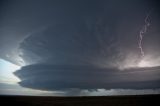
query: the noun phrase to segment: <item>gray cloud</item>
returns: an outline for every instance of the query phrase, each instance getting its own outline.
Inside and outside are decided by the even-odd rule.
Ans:
[[[19,77],[21,80],[20,85],[25,87],[34,88],[32,89],[51,90],[64,90],[77,88],[82,89],[97,89],[101,88],[108,89],[113,89],[117,88],[122,89],[120,88],[127,89],[144,89],[159,88],[160,86],[160,77],[159,79],[160,71],[160,67],[144,68],[136,68],[123,70],[114,69],[110,69],[104,68],[104,69],[93,66],[86,66],[80,65],[82,66],[70,65],[50,65],[40,64],[36,64],[34,65],[26,66],[15,72],[15,75]]]
[[[90,2],[80,2],[76,3],[74,2],[70,2],[64,5],[61,9],[56,7],[58,12],[55,11],[52,13],[57,14],[52,21],[52,25],[46,29],[32,34],[23,40],[20,44],[19,50],[21,51],[21,56],[28,66],[23,67],[15,73],[21,80],[20,85],[26,87],[35,89],[48,90],[55,90],[80,89],[97,89],[101,88],[108,89],[118,88],[127,89],[142,89],[159,88],[160,79],[159,76],[159,66],[155,67],[145,68],[130,68],[131,66],[135,67],[141,60],[137,42],[137,38],[140,30],[143,25],[144,19],[146,15],[145,13],[149,10],[149,7],[143,7],[141,3],[137,1],[133,2],[127,2],[126,1],[127,5],[122,4],[118,5],[114,2],[109,1],[107,2],[104,1],[97,4],[90,4]],[[155,35],[158,33],[156,28],[153,28],[156,30],[153,38],[148,40],[147,44],[142,45],[144,46],[148,44],[154,40],[152,39],[160,39]],[[145,47],[145,51],[151,51],[146,53],[153,54],[156,50],[150,50],[149,46]],[[158,42],[155,43],[150,44],[156,48],[157,48]],[[151,24],[156,27],[158,26],[153,23],[158,21],[155,21]],[[74,90],[74,94],[80,91]],[[133,4],[137,4],[135,8]],[[126,10],[127,7],[130,11]],[[156,17],[154,12],[154,18]],[[159,53],[159,49],[156,52]],[[83,7],[81,6],[86,3]],[[159,58],[159,55],[158,56],[155,58]],[[70,6],[73,3],[74,5]],[[110,5],[107,5],[108,2]],[[113,7],[109,7],[112,5]]]
[[[20,49],[22,53],[21,58],[22,56],[23,60],[29,64],[42,62],[46,62],[54,64],[65,64],[66,62],[69,64],[96,64],[100,62],[99,64],[106,64],[102,62],[108,59],[114,61],[119,61],[117,60],[121,57],[119,55],[120,51],[118,47],[117,46],[118,39],[117,39],[116,35],[113,34],[112,30],[108,30],[106,33],[107,28],[102,26],[101,23],[98,25],[96,24],[98,20],[94,17],[95,19],[88,22],[87,18],[83,19],[84,18],[76,18],[76,19],[71,16],[74,20],[65,20],[65,22],[58,21],[57,24],[54,25],[44,31],[38,32],[40,33],[35,33],[26,38],[20,45]],[[107,22],[103,24],[109,27],[107,23]],[[96,29],[100,27],[103,29]]]
[[[127,88],[136,89],[140,89],[159,88],[159,66],[160,60],[159,39],[160,41],[159,32],[159,9],[156,5],[156,10],[152,13],[151,22],[151,26],[146,35],[143,45],[145,53],[146,53],[144,59],[140,59],[140,53],[138,46],[137,38],[140,30],[144,23],[144,19],[148,11],[159,2],[155,1],[152,2],[144,0],[141,1],[137,0],[125,0],[121,1],[113,0],[84,0],[75,1],[73,0],[66,1],[46,0],[33,1],[27,0],[17,0],[8,4],[6,1],[5,6],[0,7],[5,11],[1,12],[2,18],[0,28],[0,56],[4,59],[11,61],[17,65],[21,59],[26,65],[16,72],[15,73],[21,80],[20,85],[26,87],[35,89],[50,90],[79,89],[97,89],[101,88],[108,89],[116,88],[129,89]],[[129,68],[134,67],[142,60],[149,61],[152,67],[148,68]],[[73,93],[78,94],[79,90],[73,90]]]
[[[64,92],[53,91],[51,92],[47,91],[35,90],[21,87],[20,85],[16,84],[10,84],[4,83],[0,83],[0,95],[30,95],[45,96],[63,96],[64,94]]]
[[[150,1],[128,0],[119,1],[109,0],[103,0],[99,1],[95,0],[77,1],[70,0],[66,2],[66,1],[41,0],[37,1],[27,0],[18,0],[14,1],[2,1],[1,5],[2,11],[1,12],[2,18],[1,16],[0,37],[0,56],[5,59],[19,65],[19,64],[23,59],[27,65],[38,62],[43,61],[47,58],[54,57],[50,55],[53,54],[53,50],[54,47],[50,47],[50,44],[58,45],[56,42],[52,44],[52,39],[56,39],[59,43],[64,41],[62,40],[58,40],[58,36],[63,37],[61,38],[66,39],[63,44],[59,45],[59,48],[61,47],[64,49],[66,43],[74,46],[79,49],[75,52],[84,51],[88,52],[91,56],[88,55],[84,58],[89,58],[93,62],[95,61],[101,65],[110,65],[116,66],[123,60],[131,53],[135,54],[139,54],[137,47],[137,35],[143,24],[144,18],[147,12],[151,8],[155,6],[156,10],[152,16],[154,21],[152,21],[152,31],[151,29],[152,36],[148,36],[144,47],[146,52],[150,54],[154,51],[156,55],[160,53],[157,51],[159,43],[159,27],[157,23],[159,23],[158,9],[155,5],[159,3],[156,1],[148,2]],[[74,54],[74,58],[79,56],[74,52],[69,50],[72,50],[66,47],[66,51],[62,50],[63,52],[55,52],[57,50],[55,47],[54,54],[63,55],[64,51],[67,58],[67,52]],[[52,27],[45,31],[40,31],[41,28],[48,25]],[[29,35],[33,36],[28,38],[27,45],[23,41],[29,33]],[[44,42],[48,42],[48,44],[44,44],[45,46],[41,48]],[[33,35],[41,36],[41,38],[36,37],[34,38]],[[106,59],[110,61],[104,64],[106,61]],[[134,58],[139,58],[138,56],[134,56]],[[19,58],[20,54],[23,58]],[[9,44],[4,44],[9,41]],[[47,56],[42,56],[47,53]],[[22,45],[18,43],[23,42]],[[93,47],[91,50],[87,49]],[[37,41],[33,39],[39,39]],[[31,47],[32,44],[35,47]],[[98,53],[99,57],[96,57]],[[135,61],[132,62],[134,65]],[[18,49],[20,45],[20,50]],[[111,63],[115,63],[114,65]],[[72,43],[77,42],[79,43]],[[35,50],[33,49],[38,48]]]

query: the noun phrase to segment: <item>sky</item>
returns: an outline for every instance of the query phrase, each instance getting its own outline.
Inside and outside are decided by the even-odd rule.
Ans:
[[[159,6],[160,2],[157,0],[81,0],[16,0],[1,0],[0,3],[0,95],[26,95],[59,96],[84,96],[119,95],[156,94],[160,94],[160,35],[160,10]]]

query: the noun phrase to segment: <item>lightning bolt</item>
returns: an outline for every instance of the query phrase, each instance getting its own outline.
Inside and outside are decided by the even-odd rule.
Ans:
[[[140,50],[141,55],[142,59],[145,55],[142,44],[143,44],[143,39],[145,35],[146,31],[147,33],[147,29],[150,25],[150,21],[149,18],[151,14],[151,13],[153,10],[154,9],[150,10],[146,16],[144,21],[144,25],[140,31],[139,33],[139,37],[138,46]]]

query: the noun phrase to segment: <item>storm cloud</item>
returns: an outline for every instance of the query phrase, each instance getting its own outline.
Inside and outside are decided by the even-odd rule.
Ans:
[[[7,7],[2,7],[5,11],[0,13],[3,15],[2,20],[2,26],[0,26],[0,42],[0,48],[0,56],[4,59],[21,66],[21,69],[16,71],[14,74],[20,79],[19,85],[24,87],[48,91],[61,90],[65,91],[69,90],[73,93],[77,94],[85,90],[108,89],[156,89],[160,88],[160,51],[159,47],[160,43],[159,31],[160,25],[159,14],[160,8],[156,5],[160,3],[155,0],[151,1],[141,0],[124,0],[120,1],[116,0],[67,0],[57,1],[59,0],[39,0],[35,1],[29,0],[17,0],[11,3],[4,2]],[[149,16],[150,27],[146,31],[143,41],[143,48],[145,55],[142,59],[140,51],[138,47],[139,34],[145,23],[146,16],[151,9],[155,10]],[[7,11],[13,14],[4,14]],[[23,61],[23,65],[19,64]]]
[[[82,89],[89,89],[87,90],[93,89],[97,89],[101,88],[108,89],[116,89],[114,88],[123,89],[149,89],[154,88],[152,89],[159,88],[160,86],[160,77],[159,79],[160,71],[160,67],[144,68],[136,68],[123,70],[114,69],[100,68],[92,66],[87,66],[79,65],[81,66],[71,65],[52,65],[38,64],[34,64],[36,65],[32,65],[24,67],[16,72],[15,73],[21,80],[20,85],[24,87],[27,87],[35,89],[48,90],[60,90],[77,89],[75,88]]]

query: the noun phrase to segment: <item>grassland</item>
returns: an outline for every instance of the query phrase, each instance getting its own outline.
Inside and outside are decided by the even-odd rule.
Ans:
[[[34,96],[0,96],[0,100],[1,106],[9,106],[7,105],[14,106],[160,106],[160,95],[138,95],[136,96],[111,96],[89,97],[52,97]]]

